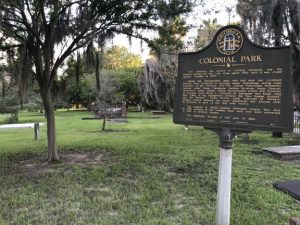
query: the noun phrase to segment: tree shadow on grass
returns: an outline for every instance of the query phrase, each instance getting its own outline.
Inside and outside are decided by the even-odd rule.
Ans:
[[[107,165],[115,163],[115,160],[110,152],[104,151],[83,152],[79,151],[71,150],[59,152],[60,161],[56,163],[49,164],[45,164],[46,158],[44,154],[35,153],[24,153],[11,156],[7,159],[7,166],[0,168],[11,173],[9,174],[24,173],[31,174],[50,173],[61,172],[69,169],[73,166],[79,166],[83,168],[86,168],[94,166]]]
[[[179,165],[173,166],[170,168],[170,172],[175,174],[177,175],[181,175],[198,176],[202,174],[204,174],[212,172],[212,165],[216,164],[217,163],[217,159],[216,158],[212,156],[207,156],[209,157],[204,157],[203,159],[193,162],[191,162]]]
[[[119,129],[121,130],[113,129],[104,129],[106,130],[101,130],[101,132],[128,132],[131,130],[127,129],[121,129],[123,130]]]
[[[117,132],[115,133],[122,132],[130,132],[130,130],[128,129],[105,129],[104,131],[102,130],[95,130],[85,131],[83,132],[92,133],[112,133]]]
[[[261,148],[255,148],[252,150],[250,150],[251,154],[256,155],[266,155]]]

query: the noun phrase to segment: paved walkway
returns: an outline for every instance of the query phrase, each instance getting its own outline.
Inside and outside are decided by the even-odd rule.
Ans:
[[[25,123],[21,124],[8,124],[2,125],[1,124],[0,129],[15,128],[34,128],[34,123]],[[40,126],[44,125],[44,123],[39,123],[39,127]]]

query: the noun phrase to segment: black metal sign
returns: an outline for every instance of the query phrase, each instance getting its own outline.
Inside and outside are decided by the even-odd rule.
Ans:
[[[264,130],[271,131],[288,132],[293,129],[292,84],[291,61],[291,52],[289,47],[270,48],[259,46],[250,41],[240,27],[234,26],[227,26],[220,29],[211,43],[203,49],[197,52],[179,54],[178,69],[178,75],[176,83],[176,88],[174,114],[174,123],[190,125],[200,125],[209,128],[229,128],[233,130]]]

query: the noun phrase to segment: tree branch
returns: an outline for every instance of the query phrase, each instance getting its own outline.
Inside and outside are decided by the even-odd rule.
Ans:
[[[40,38],[39,34],[37,33],[36,32],[33,28],[34,27],[31,27],[27,19],[27,17],[25,13],[22,9],[19,8],[22,18],[23,19],[22,22],[28,31],[30,31],[35,38],[36,38],[37,42],[41,45],[43,45],[43,43]]]
[[[21,47],[24,45],[22,44],[14,44],[16,45],[12,45],[0,46],[0,50],[3,51],[9,50],[15,48]]]

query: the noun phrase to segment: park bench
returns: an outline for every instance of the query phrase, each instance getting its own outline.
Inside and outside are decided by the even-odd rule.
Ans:
[[[115,107],[117,108],[107,108],[104,110],[95,110],[95,117],[98,118],[103,118],[105,117],[109,119],[119,118],[123,118],[127,116],[128,115],[125,115],[124,109],[120,107]]]
[[[167,112],[160,110],[162,111],[156,110],[155,111],[151,111],[151,112],[153,116],[161,115],[165,115],[166,113]]]

